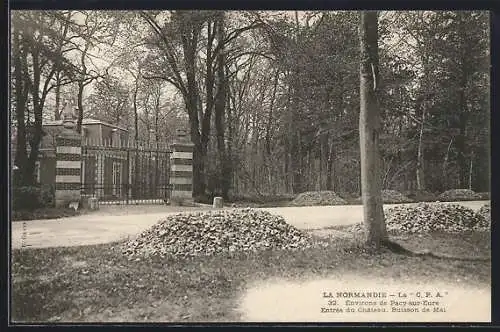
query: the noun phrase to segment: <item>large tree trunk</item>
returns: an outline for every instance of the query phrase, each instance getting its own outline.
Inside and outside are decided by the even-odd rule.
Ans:
[[[360,15],[359,35],[360,47],[360,116],[359,120],[361,165],[361,174],[362,196],[364,212],[364,220],[367,230],[367,243],[379,247],[388,240],[385,222],[381,195],[382,183],[380,168],[379,133],[381,126],[380,111],[377,98],[378,72],[378,13],[374,11],[363,11]]]
[[[459,33],[462,48],[460,56],[460,66],[458,69],[459,74],[458,81],[458,110],[459,114],[458,119],[458,126],[459,132],[456,138],[457,157],[457,161],[459,173],[459,187],[463,189],[468,188],[468,182],[469,164],[467,158],[467,135],[466,137],[468,118],[468,105],[469,101],[467,97],[466,91],[468,91],[468,82],[471,74],[470,67],[470,62],[467,51],[464,47],[467,45],[465,39],[467,26],[464,20],[463,13],[457,12],[458,26],[458,35]]]
[[[205,158],[208,152],[208,146],[210,139],[211,122],[212,122],[211,116],[214,108],[214,87],[215,81],[213,44],[215,36],[215,24],[208,22],[207,30],[208,34],[207,43],[207,51],[205,82],[205,111],[200,113],[201,129],[201,142],[204,159],[204,166],[205,164]],[[194,71],[196,59],[196,49],[190,50],[189,60],[194,65],[189,67]],[[195,77],[195,73],[193,72],[192,76]],[[200,94],[195,93],[199,98]],[[201,112],[201,104],[200,106],[200,110]]]
[[[84,88],[85,86],[83,81],[79,81],[78,84],[78,94],[77,98],[78,116],[76,126],[76,131],[80,134],[82,130],[83,118],[84,111],[83,108],[83,96]]]
[[[58,67],[57,69],[56,77],[55,98],[54,120],[59,120],[61,119],[60,104],[61,86],[62,74],[60,70],[62,68]],[[58,47],[58,51],[61,52],[62,50],[63,45],[65,38],[66,40],[68,30],[70,23],[68,23],[72,20],[70,20],[71,12],[68,12],[66,16],[66,20],[65,20],[61,39],[60,40]]]
[[[59,71],[56,75],[56,79],[55,96],[55,103],[54,116],[54,120],[61,120],[60,105],[61,89],[60,85],[61,79],[61,74]]]
[[[28,88],[25,83],[25,76],[26,74],[23,69],[26,59],[26,52],[20,44],[22,39],[19,33],[15,30],[13,30],[12,45],[12,50],[14,66],[14,75],[15,103],[15,110],[17,130],[16,141],[15,164],[18,168],[14,177],[14,183],[17,185],[26,185],[29,178],[26,173],[27,155],[27,148],[25,116],[27,111]]]
[[[196,196],[205,195],[204,163],[204,149],[203,151],[200,138],[197,101],[195,101],[193,106],[193,100],[187,103],[188,108],[190,128],[190,132],[191,140],[194,145],[193,158],[193,195]]]
[[[232,170],[227,156],[225,144],[225,139],[224,135],[225,131],[225,125],[224,121],[225,117],[225,111],[227,96],[227,80],[225,71],[226,61],[223,44],[222,45],[217,56],[217,77],[218,89],[215,102],[215,122],[217,141],[217,146],[220,165],[218,180],[222,193],[221,194],[226,201],[229,197],[230,182]],[[219,18],[218,16],[217,37],[220,44],[223,43],[224,38],[224,14],[222,11]]]
[[[226,93],[227,121],[227,146],[226,151],[227,161],[231,169],[231,173],[228,177],[228,181],[230,185],[234,189],[236,189],[235,176],[234,164],[233,143],[234,135],[232,122],[231,102],[230,89],[228,84],[227,87]],[[226,74],[228,71],[228,67],[226,63]],[[227,80],[227,74],[226,77]]]
[[[35,178],[34,174],[36,161],[38,160],[39,148],[42,136],[42,118],[44,99],[40,98],[39,91],[41,76],[39,50],[32,48],[33,70],[33,83],[31,86],[31,92],[33,103],[34,123],[32,127],[31,137],[29,141],[30,145],[30,153],[27,161],[25,174],[29,177],[26,180],[27,184],[31,185],[35,183]]]
[[[208,139],[208,132],[210,129],[210,121],[203,121],[205,119],[202,117],[202,127],[200,133],[200,120],[199,113],[202,113],[199,101],[199,93],[196,78],[196,51],[199,31],[193,27],[192,29],[186,28],[188,31],[184,31],[182,35],[182,39],[185,67],[186,65],[186,75],[187,89],[185,97],[185,102],[189,117],[190,131],[191,140],[194,145],[193,158],[193,196],[199,196],[204,195],[206,186],[204,172],[205,174],[205,163]],[[205,113],[205,118],[209,116]],[[186,36],[190,36],[189,40]]]
[[[85,62],[85,58],[89,48],[91,44],[86,43],[84,50],[82,53],[81,58],[82,71],[80,79],[78,82],[78,93],[77,97],[78,113],[78,117],[76,127],[76,132],[81,133],[82,126],[83,122],[83,116],[84,112],[83,105],[83,94],[85,86],[90,83],[90,81],[86,82],[87,68]]]
[[[299,103],[299,80],[296,79],[301,73],[298,67],[294,67],[292,72],[294,77],[291,84],[292,90],[291,116],[290,127],[288,132],[291,137],[290,156],[291,157],[290,164],[290,170],[292,174],[292,190],[294,194],[301,193],[303,190],[303,184],[302,153],[301,147],[302,143],[300,129],[296,129],[297,120],[300,116],[298,107]],[[301,42],[300,32],[300,28],[298,15],[298,11],[295,11],[295,41],[297,45]]]

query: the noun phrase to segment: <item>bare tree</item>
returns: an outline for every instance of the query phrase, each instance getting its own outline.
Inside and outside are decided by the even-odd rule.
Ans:
[[[69,52],[72,48],[62,48],[61,41],[60,22],[59,18],[46,11],[26,11],[24,12],[16,12],[12,17],[12,36],[13,46],[12,51],[14,79],[13,87],[16,95],[14,107],[17,130],[17,137],[15,163],[20,168],[15,177],[15,182],[25,185],[32,185],[35,181],[34,177],[35,163],[38,157],[40,144],[43,134],[42,128],[43,114],[48,94],[58,86],[66,85],[73,81],[74,67],[68,60],[64,58],[63,53]],[[58,71],[65,72],[64,80],[54,80],[55,76]],[[34,121],[30,120],[32,114]]]

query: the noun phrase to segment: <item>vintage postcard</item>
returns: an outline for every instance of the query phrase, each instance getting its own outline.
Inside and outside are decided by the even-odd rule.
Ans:
[[[410,11],[280,10],[15,10],[10,10],[10,152],[12,199],[11,223],[11,324],[102,323],[174,323],[243,322],[314,323],[491,322],[490,85],[490,15],[489,11],[428,10]]]

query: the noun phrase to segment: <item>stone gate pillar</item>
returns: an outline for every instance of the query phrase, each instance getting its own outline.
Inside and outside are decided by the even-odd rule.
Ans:
[[[81,197],[81,165],[82,151],[81,147],[82,141],[81,134],[75,130],[76,123],[73,112],[68,108],[63,111],[63,130],[56,138],[56,168],[55,191],[55,202],[57,207],[67,207],[69,203],[80,201]]]
[[[180,128],[177,132],[177,136],[175,141],[172,145],[172,151],[170,159],[170,165],[171,169],[170,176],[170,184],[172,185],[171,200],[171,204],[180,204],[184,201],[192,202],[193,198],[192,194],[193,186],[193,151],[194,145],[187,136],[186,131]]]

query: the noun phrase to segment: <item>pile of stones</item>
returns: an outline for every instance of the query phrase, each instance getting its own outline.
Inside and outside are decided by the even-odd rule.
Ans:
[[[412,200],[404,195],[400,192],[395,190],[385,189],[386,190],[382,190],[381,194],[383,203],[390,204],[404,203],[408,203],[413,202]],[[358,197],[354,202],[360,204],[362,203],[362,197]]]
[[[461,201],[474,200],[478,200],[483,199],[481,195],[476,193],[472,190],[468,189],[452,189],[444,192],[437,197],[441,201]]]
[[[409,191],[406,195],[407,197],[416,202],[434,202],[437,200],[437,196],[431,192],[424,190],[416,190],[412,191]]]
[[[283,217],[271,214],[268,211],[249,209],[240,209],[216,210],[205,212],[178,214],[167,217],[140,234],[135,238],[122,243],[122,251],[129,259],[152,256],[167,257],[183,257],[210,256],[224,253],[253,252],[271,249],[276,250],[290,250],[307,248],[313,245],[313,240],[310,235],[286,223]]]
[[[398,206],[384,210],[386,221],[387,231],[392,234],[411,233],[425,233],[438,231],[439,232],[457,233],[471,231],[488,231],[490,226],[488,221],[479,213],[474,212],[473,210],[457,204],[443,204],[421,203],[414,206]],[[365,227],[363,223],[358,223],[349,228],[348,231],[353,232],[363,232]]]
[[[491,199],[491,195],[490,192],[478,192],[477,195],[479,195],[480,199],[483,200],[489,200]]]
[[[478,210],[477,214],[483,218],[481,222],[476,225],[476,228],[480,229],[489,230],[491,229],[492,216],[491,215],[491,204],[489,203],[484,205]]]
[[[382,190],[382,199],[384,203],[404,203],[411,202],[413,201],[398,191],[394,190],[386,189],[387,190]]]
[[[289,205],[296,206],[315,206],[338,205],[344,205],[348,203],[334,191],[313,191],[309,192],[304,192],[299,194]]]

